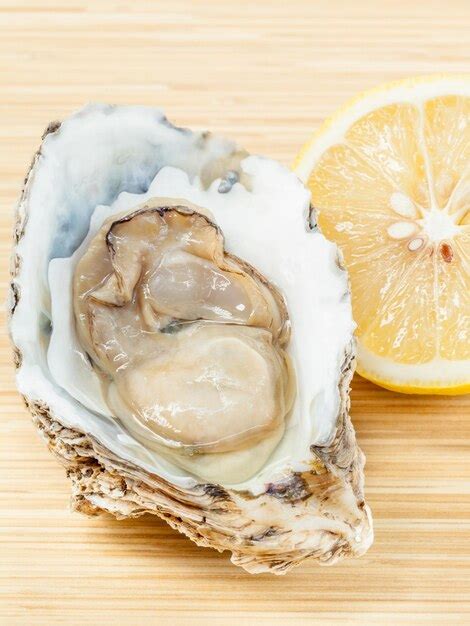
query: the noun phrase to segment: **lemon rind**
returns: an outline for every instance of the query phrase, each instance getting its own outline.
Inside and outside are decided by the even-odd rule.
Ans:
[[[470,382],[452,386],[437,386],[437,383],[430,386],[419,386],[415,384],[407,385],[388,380],[382,379],[361,368],[359,364],[356,367],[357,374],[375,384],[388,390],[405,394],[422,395],[447,395],[451,396],[460,395],[464,395],[470,393]]]

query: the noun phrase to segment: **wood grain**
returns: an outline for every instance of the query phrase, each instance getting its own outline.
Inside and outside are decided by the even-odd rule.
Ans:
[[[406,397],[384,391],[356,377],[352,397],[355,426],[367,457],[367,495],[375,516],[376,542],[366,557],[330,568],[307,564],[284,578],[252,577],[230,565],[226,556],[198,548],[155,518],[121,522],[108,518],[90,520],[69,512],[67,505],[69,487],[63,473],[36,434],[15,391],[6,331],[2,331],[0,348],[0,486],[1,494],[0,623],[5,625],[146,624],[362,624],[470,624],[470,398]],[[0,0],[0,203],[1,290],[6,294],[12,208],[29,161],[47,121],[62,117],[89,100],[159,105],[178,124],[213,130],[236,139],[250,151],[264,153],[288,163],[321,120],[354,93],[382,81],[421,73],[470,71],[470,6],[467,0],[367,2],[363,0],[226,2],[76,0]]]

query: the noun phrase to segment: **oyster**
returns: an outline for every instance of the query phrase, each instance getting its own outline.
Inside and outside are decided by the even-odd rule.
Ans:
[[[279,293],[252,268],[224,251],[221,232],[200,207],[177,204],[170,199],[153,199],[131,213],[107,220],[80,259],[74,273],[74,308],[80,342],[103,375],[107,406],[139,440],[205,480],[240,482],[260,469],[284,432],[285,418],[292,407],[295,383],[289,358],[283,348],[288,336],[286,308]]]
[[[275,161],[247,155],[230,141],[172,126],[160,112],[149,108],[93,105],[48,128],[28,175],[17,213],[12,273],[10,330],[16,357],[18,387],[49,446],[65,466],[72,483],[72,508],[91,515],[106,511],[122,518],[154,513],[201,545],[231,551],[233,562],[251,572],[284,573],[308,557],[327,563],[364,553],[373,541],[370,514],[363,496],[363,455],[358,447],[348,413],[348,392],[354,364],[353,326],[346,273],[337,261],[337,249],[316,230],[307,191],[296,177]]]

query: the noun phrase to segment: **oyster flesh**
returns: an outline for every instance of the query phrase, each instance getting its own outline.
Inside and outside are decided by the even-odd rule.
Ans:
[[[293,174],[272,160],[250,156],[228,140],[172,126],[160,112],[151,108],[90,105],[64,121],[49,126],[29,172],[17,211],[12,269],[10,330],[16,357],[18,386],[41,433],[64,465],[72,482],[72,508],[91,516],[106,511],[122,518],[154,513],[201,545],[232,552],[232,561],[250,572],[283,573],[309,557],[325,563],[364,553],[373,541],[370,513],[363,496],[364,456],[358,447],[349,416],[349,386],[354,364],[353,325],[346,273],[338,261],[336,248],[315,228],[307,190]]]

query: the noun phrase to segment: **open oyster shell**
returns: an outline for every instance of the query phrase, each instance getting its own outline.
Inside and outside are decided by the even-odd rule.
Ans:
[[[249,156],[230,141],[172,126],[159,111],[142,107],[115,107],[93,104],[63,122],[50,124],[29,172],[17,210],[11,284],[11,338],[14,346],[18,385],[34,421],[72,480],[72,507],[90,516],[106,511],[119,518],[154,513],[201,545],[232,552],[232,562],[251,572],[284,573],[308,557],[316,558],[320,563],[332,563],[345,556],[357,556],[365,552],[372,542],[371,517],[363,496],[363,455],[358,447],[349,416],[349,386],[354,366],[353,331],[346,274],[337,261],[337,250],[315,229],[309,209],[308,193],[295,176],[273,161]],[[284,295],[292,325],[291,343],[284,334],[281,341],[296,369],[297,395],[280,437],[262,456],[244,451],[232,476],[216,469],[182,464],[147,445],[110,412],[75,328],[72,292],[73,272],[91,239],[109,216],[126,214],[157,196],[173,199],[174,205],[207,209],[224,234],[227,253],[239,257]],[[255,455],[258,461],[245,476],[236,469],[252,462]]]

